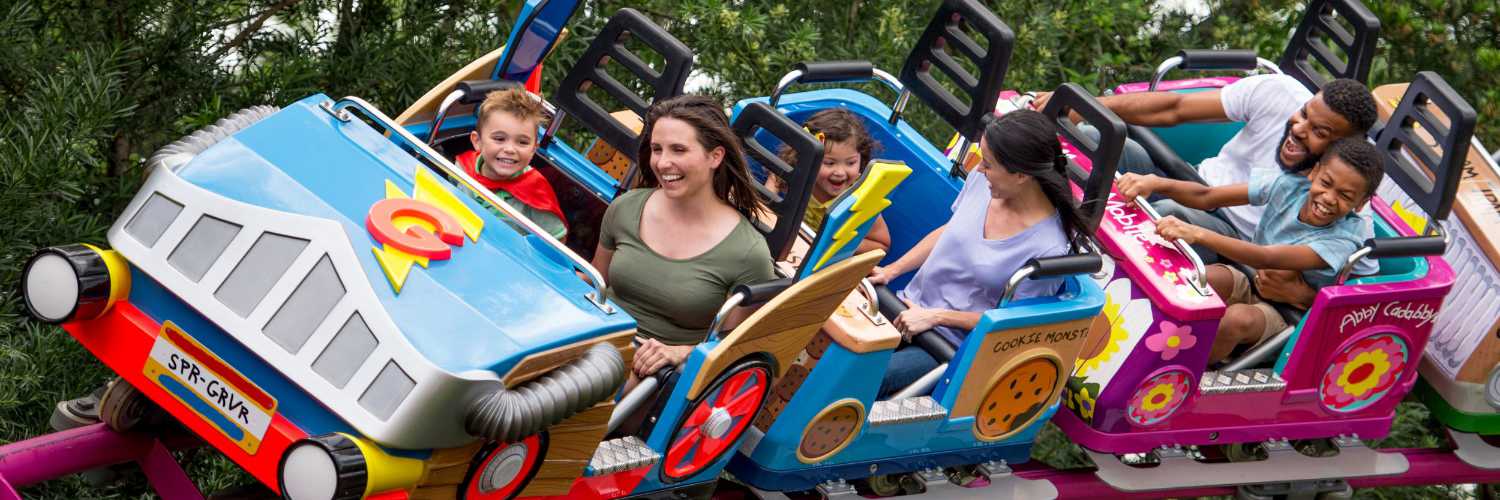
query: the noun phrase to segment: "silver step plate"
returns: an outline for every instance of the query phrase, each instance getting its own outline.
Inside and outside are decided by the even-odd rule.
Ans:
[[[589,468],[593,471],[593,475],[604,475],[654,464],[660,459],[660,455],[634,435],[601,442],[589,464]]]
[[[1199,389],[1202,394],[1211,394],[1280,391],[1285,388],[1286,382],[1272,369],[1250,369],[1223,372],[1215,371],[1205,372],[1200,379]]]
[[[930,396],[921,396],[896,400],[879,401],[873,404],[868,419],[869,425],[874,426],[939,419],[947,414],[947,409],[942,406]]]

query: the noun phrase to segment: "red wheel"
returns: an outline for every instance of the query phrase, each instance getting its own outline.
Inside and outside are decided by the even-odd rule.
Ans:
[[[731,369],[710,387],[709,391],[692,403],[670,441],[663,467],[663,481],[671,482],[684,480],[713,465],[725,454],[744,432],[754,417],[769,390],[771,376],[768,364],[758,361],[752,361]]]
[[[541,434],[527,437],[518,442],[508,443],[490,443],[479,450],[461,487],[462,500],[507,500],[515,497],[528,482],[537,470],[545,451],[545,442]]]

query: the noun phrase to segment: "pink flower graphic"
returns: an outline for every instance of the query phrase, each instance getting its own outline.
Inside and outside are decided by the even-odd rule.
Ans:
[[[1170,321],[1161,321],[1158,326],[1159,332],[1145,338],[1146,345],[1151,351],[1162,353],[1162,360],[1172,360],[1178,355],[1180,351],[1190,349],[1196,345],[1196,338],[1192,334],[1192,326],[1184,325],[1180,326]]]

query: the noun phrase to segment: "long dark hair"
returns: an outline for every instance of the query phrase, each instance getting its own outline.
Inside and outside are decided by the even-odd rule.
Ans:
[[[637,158],[639,173],[634,187],[658,187],[661,183],[650,166],[651,153],[651,135],[658,120],[668,117],[683,121],[695,130],[699,144],[707,151],[721,146],[725,152],[723,162],[715,171],[712,182],[713,192],[720,198],[746,217],[753,220],[766,209],[765,201],[753,185],[740,140],[733,132],[721,105],[711,97],[696,95],[682,95],[655,103],[647,111]]]
[[[1066,171],[1068,160],[1062,149],[1056,126],[1041,113],[1030,110],[1018,110],[989,121],[984,131],[984,138],[989,148],[982,153],[989,155],[1008,172],[1028,175],[1035,179],[1044,194],[1056,210],[1068,240],[1076,248],[1082,248],[1089,237],[1089,228],[1073,196]]]

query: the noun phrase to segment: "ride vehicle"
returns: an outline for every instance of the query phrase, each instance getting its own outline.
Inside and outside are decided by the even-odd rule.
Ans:
[[[1496,271],[1500,258],[1500,181],[1500,168],[1477,138],[1464,141],[1471,129],[1439,137],[1428,131],[1456,130],[1472,125],[1465,116],[1455,120],[1435,106],[1428,106],[1424,114],[1414,117],[1422,125],[1415,130],[1416,139],[1462,156],[1462,171],[1451,215],[1440,224],[1450,241],[1443,258],[1453,267],[1457,280],[1434,321],[1434,332],[1419,366],[1420,379],[1414,391],[1439,422],[1446,426],[1456,447],[1455,454],[1474,467],[1500,469],[1500,453],[1487,437],[1500,434],[1500,370],[1500,350],[1496,344],[1500,329],[1500,272]],[[1412,199],[1386,185],[1378,193],[1389,202],[1390,211],[1418,232],[1425,231],[1433,219],[1413,206]],[[1374,89],[1382,119],[1389,121],[1414,118],[1396,115],[1403,94],[1419,83],[1383,85]]]
[[[823,496],[833,496],[867,489],[882,496],[906,491],[957,488],[943,469],[967,469],[992,481],[982,495],[1056,496],[1046,485],[1014,480],[1007,465],[1028,461],[1032,441],[1055,409],[1062,386],[1102,305],[1099,288],[1079,275],[1098,271],[1098,256],[1085,254],[1040,260],[1019,270],[1009,281],[1012,288],[1026,278],[1065,276],[1059,295],[1011,303],[1008,296],[985,314],[963,344],[956,347],[929,333],[914,340],[944,364],[887,400],[876,401],[876,385],[847,373],[882,374],[901,337],[875,307],[874,292],[844,305],[849,309],[831,319],[780,382],[728,470],[735,480],[765,493],[816,490]],[[911,176],[891,193],[892,205],[883,212],[892,233],[892,255],[899,255],[948,218],[933,205],[949,206],[962,184],[949,161],[900,117],[905,105],[914,94],[967,137],[977,139],[992,101],[976,98],[1000,87],[1013,39],[1010,29],[979,2],[951,0],[941,5],[897,78],[862,61],[803,63],[782,79],[770,97],[743,100],[735,106],[738,115],[769,103],[797,122],[828,107],[842,107],[856,114],[881,147],[880,154],[911,166]],[[1088,187],[1082,198],[1093,200],[1107,189],[1124,140],[1124,126],[1076,86],[1066,86],[1054,114],[1076,109],[1117,134],[1105,145],[1082,150],[1073,161],[1098,166],[1092,178],[1074,180]],[[855,82],[877,80],[900,94],[893,109],[854,89],[833,89],[782,95],[792,84]],[[938,70],[953,81],[966,82],[962,99],[937,81]],[[966,72],[953,57],[968,58],[983,77]],[[1095,209],[1087,219],[1097,222],[1104,212]],[[815,232],[820,239],[833,226]]]
[[[1243,495],[1272,495],[1305,488],[1335,494],[1347,489],[1342,478],[1402,474],[1409,467],[1404,455],[1365,449],[1360,439],[1378,439],[1388,433],[1396,406],[1415,382],[1416,362],[1433,328],[1432,321],[1455,278],[1441,258],[1445,236],[1419,233],[1390,211],[1382,196],[1372,200],[1376,235],[1344,265],[1336,284],[1322,288],[1305,315],[1282,307],[1292,326],[1216,370],[1204,369],[1224,305],[1206,284],[1201,260],[1185,245],[1155,238],[1154,211],[1112,195],[1098,236],[1114,272],[1100,284],[1106,289],[1109,335],[1088,349],[1064,396],[1069,409],[1053,421],[1091,456],[1103,481],[1124,492],[1239,483]],[[1407,193],[1425,213],[1445,217],[1453,199],[1463,155],[1450,148],[1439,152],[1413,138],[1414,122],[1435,123],[1415,110],[1429,101],[1448,116],[1473,118],[1473,110],[1436,75],[1424,73],[1403,102],[1411,102],[1397,114],[1406,117],[1384,127],[1373,139],[1386,153],[1387,188]],[[1314,2],[1298,29],[1279,67],[1316,91],[1324,73],[1363,79],[1379,22],[1356,2]],[[1155,132],[1131,126],[1131,134],[1169,175],[1196,180],[1193,169],[1173,154],[1175,148],[1196,152],[1213,151],[1235,130],[1233,124],[1189,125]],[[1153,83],[1120,86],[1115,93],[1149,90],[1175,65],[1207,69],[1270,67],[1251,52],[1223,53],[1185,51],[1161,66]],[[1217,77],[1162,83],[1159,88],[1177,91],[1219,87],[1235,80]],[[1380,274],[1349,279],[1354,264],[1361,259],[1379,259]],[[1456,123],[1443,138],[1468,142],[1465,128]],[[1349,59],[1334,59],[1331,46],[1344,48]],[[1415,151],[1420,164],[1395,150]]]
[[[484,188],[410,131],[361,99],[314,95],[283,108],[259,107],[240,112],[168,146],[151,159],[151,175],[108,234],[112,250],[76,245],[43,249],[27,264],[23,284],[29,311],[39,319],[59,323],[126,383],[273,491],[286,498],[409,498],[614,497],[645,494],[698,494],[711,489],[723,464],[785,358],[783,344],[808,335],[786,318],[827,318],[838,303],[806,298],[848,294],[877,256],[846,262],[830,257],[799,280],[746,292],[753,302],[782,292],[728,335],[710,338],[689,358],[672,404],[651,414],[665,422],[649,434],[604,440],[630,355],[635,321],[604,298],[602,279],[587,261]],[[678,94],[692,60],[688,49],[638,12],[626,9],[612,18],[564,83],[563,108],[579,116],[591,103],[578,88],[593,85],[624,93],[601,77],[605,56],[639,71],[622,39],[637,39],[669,61],[669,72],[653,75],[655,99]],[[494,73],[501,76],[531,75],[577,6],[572,1],[529,2]],[[822,146],[774,111],[743,115],[734,126],[748,137],[764,129],[807,159],[788,172],[788,185],[806,185]],[[594,166],[550,132],[535,167],[553,175],[576,174]],[[806,201],[772,204],[783,222],[766,229],[769,234],[789,234]],[[505,87],[504,83],[464,82],[465,90]],[[624,101],[644,105],[648,98],[630,93]],[[698,447],[678,446],[683,439],[705,439]]]

